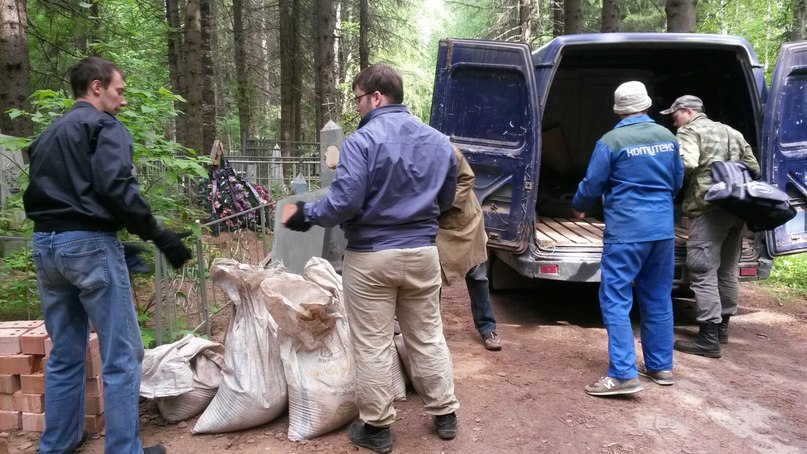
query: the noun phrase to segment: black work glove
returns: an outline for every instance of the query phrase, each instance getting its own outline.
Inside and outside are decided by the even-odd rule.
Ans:
[[[312,225],[308,222],[305,221],[304,208],[305,202],[301,201],[296,202],[297,210],[295,214],[286,221],[285,226],[290,229],[296,231],[304,232],[309,230]]]
[[[176,269],[182,267],[185,262],[190,259],[192,255],[190,249],[183,244],[182,238],[188,236],[190,233],[181,234],[168,229],[163,229],[153,238],[153,242],[166,257],[171,265]]]

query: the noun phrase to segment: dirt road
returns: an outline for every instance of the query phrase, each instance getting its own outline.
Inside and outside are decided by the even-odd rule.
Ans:
[[[599,453],[654,452],[664,453],[751,452],[792,453],[807,452],[807,384],[807,301],[788,299],[783,302],[752,284],[743,284],[741,310],[732,320],[731,339],[720,360],[675,353],[675,386],[665,388],[643,379],[644,391],[631,396],[602,399],[586,395],[582,388],[607,370],[607,342],[596,302],[596,287],[563,285],[494,295],[495,309],[504,343],[501,353],[484,351],[472,326],[465,288],[460,284],[443,290],[443,315],[446,334],[454,362],[456,390],[461,403],[458,438],[448,442],[439,440],[416,395],[410,394],[407,402],[396,403],[398,418],[393,427],[394,453],[479,453],[594,452]],[[197,436],[190,433],[195,421],[166,425],[149,403],[142,405],[142,437],[147,445],[161,441],[171,453],[247,452],[252,453],[348,453],[371,452],[349,445],[345,428],[306,443],[293,443],[284,438],[288,423],[286,416],[262,427],[237,433]],[[15,431],[1,436],[0,451],[7,442],[9,452],[35,452],[37,436]],[[676,304],[676,337],[696,330],[691,306]],[[83,453],[103,453],[103,436],[97,436],[84,445]]]

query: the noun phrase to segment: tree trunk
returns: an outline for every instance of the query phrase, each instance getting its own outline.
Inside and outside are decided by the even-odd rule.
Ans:
[[[793,31],[791,35],[791,41],[797,41],[807,39],[807,0],[795,0],[793,8],[794,12],[794,22]]]
[[[582,17],[581,0],[564,0],[564,34],[577,34],[582,33],[582,23],[583,25]]]
[[[187,101],[185,112],[186,124],[186,134],[179,138],[182,144],[204,154],[203,143],[203,118],[202,111],[203,105],[204,77],[202,68],[203,48],[201,13],[201,0],[188,0],[185,11],[184,62],[184,78],[183,87],[185,91],[181,94]]]
[[[564,34],[564,7],[563,0],[550,0],[553,22],[553,37],[557,37]]]
[[[369,18],[369,4],[368,0],[360,0],[359,5],[360,10],[359,13],[359,26],[360,30],[359,37],[359,64],[361,70],[369,66],[369,52],[370,54],[368,38]]]
[[[335,0],[316,0],[316,20],[314,30],[316,34],[315,59],[317,71],[316,80],[317,93],[316,104],[317,120],[316,129],[317,133],[332,117],[335,112],[336,106],[335,59],[335,44],[336,4]]]
[[[533,5],[531,0],[519,0],[519,20],[521,32],[520,37],[521,41],[529,44],[531,40],[532,16]]]
[[[237,95],[236,104],[238,109],[239,121],[239,142],[241,151],[245,149],[247,137],[249,138],[253,123],[252,114],[250,107],[250,102],[253,98],[255,93],[248,77],[248,55],[246,31],[244,23],[245,9],[245,4],[250,0],[233,0],[233,30],[235,66],[237,87]]]
[[[667,16],[667,32],[692,33],[696,32],[697,0],[667,0],[665,7],[665,11]]]
[[[28,97],[30,93],[29,72],[29,54],[27,30],[26,0],[0,0],[0,56],[0,133],[20,137],[26,137],[32,134],[32,122],[26,117],[19,117],[12,119],[5,111],[14,108],[24,110],[29,110]]]
[[[300,95],[301,70],[299,60],[299,14],[297,0],[280,0],[279,4],[280,10],[280,54],[281,76],[281,109],[280,132],[281,140],[285,142],[297,141],[300,136],[300,105],[299,101]],[[284,157],[289,157],[289,147],[284,147],[280,149]]]
[[[202,88],[201,118],[202,128],[202,136],[201,153],[205,156],[209,155],[216,137],[216,99],[214,67],[212,53],[215,38],[214,9],[213,0],[200,0],[200,16],[202,47],[201,62]]]
[[[185,94],[186,91],[183,85],[184,79],[184,65],[182,23],[180,13],[179,0],[165,0],[166,12],[166,17],[169,28],[168,35],[168,62],[169,76],[173,93],[178,94]],[[187,135],[186,117],[180,113],[175,119],[175,134],[174,138],[178,143],[183,143]],[[186,107],[185,103],[177,101],[174,106],[178,111],[182,112],[186,111]]]
[[[601,32],[608,33],[619,32],[621,25],[620,4],[619,0],[603,0],[602,7],[602,19]]]

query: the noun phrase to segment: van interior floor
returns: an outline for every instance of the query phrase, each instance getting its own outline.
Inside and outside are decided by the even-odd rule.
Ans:
[[[549,217],[540,216],[536,228],[536,237],[537,245],[542,248],[569,247],[594,248],[601,248],[603,244],[604,221],[589,217],[584,219]],[[679,226],[675,226],[675,239],[676,247],[685,247],[689,231]]]

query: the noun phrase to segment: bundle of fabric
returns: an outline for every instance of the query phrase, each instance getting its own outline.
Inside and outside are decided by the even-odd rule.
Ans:
[[[243,212],[243,215],[224,221],[228,228],[233,229],[244,227],[255,229],[260,226],[260,211],[247,211],[263,204],[268,204],[263,219],[268,220],[270,215],[270,211],[274,209],[274,203],[270,194],[260,185],[250,183],[233,169],[228,160],[222,158],[222,165],[214,168],[210,175],[210,181],[207,187],[207,200],[210,205],[211,220],[223,219]],[[217,228],[214,234],[218,233]]]

